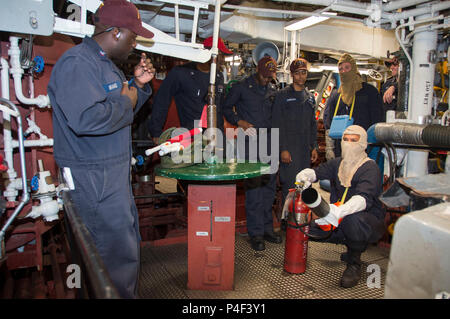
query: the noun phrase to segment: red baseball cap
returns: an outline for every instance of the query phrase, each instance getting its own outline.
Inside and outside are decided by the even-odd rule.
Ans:
[[[100,5],[95,14],[96,21],[108,26],[115,27],[122,27],[128,29],[132,31],[138,35],[147,38],[151,38],[155,35],[152,32],[143,27],[139,11],[136,6],[132,3],[125,0],[104,0],[103,4]]]
[[[228,49],[225,45],[222,39],[222,38],[219,37],[218,40],[218,49],[225,54],[230,55],[234,54],[233,53],[233,52]],[[205,39],[203,43],[203,46],[208,49],[212,48],[213,42],[213,37],[209,37]]]

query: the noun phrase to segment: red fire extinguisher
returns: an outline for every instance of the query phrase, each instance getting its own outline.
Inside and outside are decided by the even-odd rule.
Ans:
[[[306,262],[308,246],[308,238],[307,234],[309,230],[308,217],[310,210],[303,202],[301,198],[301,191],[298,189],[290,189],[283,208],[288,210],[288,215],[286,233],[285,247],[284,270],[290,273],[298,274],[300,273],[304,273],[306,269]]]

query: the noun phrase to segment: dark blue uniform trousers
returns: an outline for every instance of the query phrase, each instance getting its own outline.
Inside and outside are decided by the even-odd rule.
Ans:
[[[361,252],[365,251],[370,243],[376,243],[383,236],[385,229],[384,220],[366,211],[362,211],[344,217],[338,227],[334,230],[329,238],[324,240],[316,240],[346,245],[348,249],[357,252]],[[330,233],[320,229],[314,222],[310,229],[310,233],[315,236],[319,236],[322,238],[328,235]],[[315,240],[315,239],[310,237],[310,239]]]
[[[84,164],[70,167],[74,181],[75,190],[71,191],[71,195],[81,219],[86,226],[92,237],[96,247],[113,282],[122,298],[136,298],[140,256],[140,240],[137,209],[134,202],[130,179],[130,171],[129,158],[124,156],[98,164]]]
[[[272,210],[276,189],[276,174],[263,175],[263,176],[246,180],[244,184],[246,189],[245,205],[246,209],[247,227],[249,236],[262,236],[268,232],[273,232],[273,221]]]
[[[273,223],[272,208],[276,192],[276,178],[277,174],[268,174],[253,178],[244,180],[245,194],[245,201],[247,225],[248,235],[252,237],[255,236],[263,236],[264,233],[273,232]],[[250,143],[256,143],[252,146],[257,146],[257,159],[262,162],[261,158],[259,140],[260,136],[259,134],[258,137],[245,137],[245,150],[242,154],[238,152],[238,158],[241,158],[244,154],[244,159],[251,162],[250,154]],[[271,148],[271,136],[269,133],[266,141],[267,149],[264,155],[270,154]]]

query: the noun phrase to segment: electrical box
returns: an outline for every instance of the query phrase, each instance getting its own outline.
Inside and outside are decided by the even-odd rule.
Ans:
[[[53,0],[21,0],[19,1],[2,1],[0,13],[0,31],[7,31],[19,33],[50,36],[53,33],[54,21]]]
[[[188,188],[188,281],[187,285],[188,289],[199,290],[232,290],[234,285],[234,262],[235,226],[236,185],[194,185],[190,184]]]

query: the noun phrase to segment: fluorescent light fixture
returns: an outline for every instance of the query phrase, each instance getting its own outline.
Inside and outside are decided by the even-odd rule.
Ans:
[[[310,69],[310,72],[314,72],[315,71],[311,71],[311,69],[318,70],[316,71],[315,72],[320,72],[325,70],[329,70],[334,72],[337,73],[338,73],[338,66],[335,64],[318,64],[314,65],[311,65]]]
[[[309,72],[321,72],[326,70],[331,71],[332,71],[335,73],[339,73],[338,66],[334,64],[314,64],[310,66]],[[369,70],[368,69],[358,68],[358,72],[361,74],[365,74],[367,75],[369,74]]]
[[[313,16],[297,21],[286,26],[285,27],[284,29],[288,31],[295,31],[303,29],[322,22],[329,19],[329,17],[319,16]],[[332,16],[338,15],[336,13],[332,12],[325,12],[321,14],[323,15],[327,15]]]

